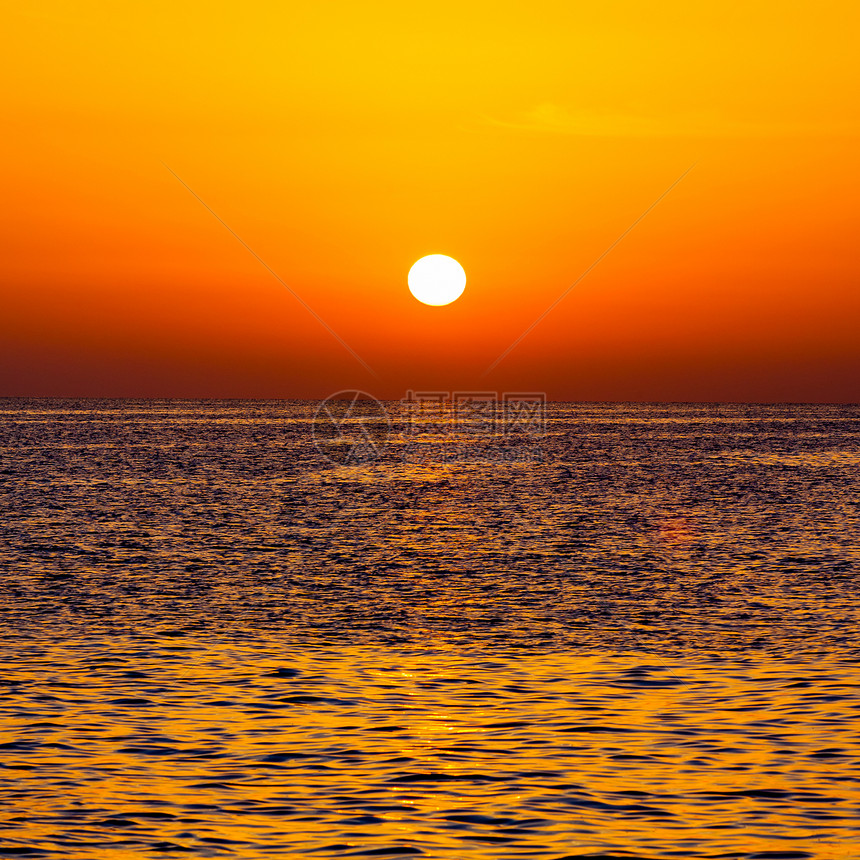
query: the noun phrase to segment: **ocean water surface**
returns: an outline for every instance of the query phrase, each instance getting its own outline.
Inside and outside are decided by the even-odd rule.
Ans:
[[[549,404],[544,432],[518,435],[446,424],[444,416],[409,425],[399,404],[384,404],[393,426],[370,425],[369,447],[349,457],[337,435],[313,442],[315,403],[295,401],[0,401],[0,857],[130,858],[174,855],[207,857],[650,858],[860,858],[860,548],[860,406]]]

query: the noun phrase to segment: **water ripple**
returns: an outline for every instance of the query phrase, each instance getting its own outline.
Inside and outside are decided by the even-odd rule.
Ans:
[[[404,463],[395,445],[375,462],[344,468],[322,461],[308,439],[313,403],[0,401],[0,554],[4,599],[0,604],[0,856],[111,858],[180,854],[199,856],[537,858],[839,858],[857,857],[860,655],[857,650],[860,412],[857,407],[552,405],[542,463],[493,462],[482,447],[471,460],[445,462],[437,439],[420,462]]]

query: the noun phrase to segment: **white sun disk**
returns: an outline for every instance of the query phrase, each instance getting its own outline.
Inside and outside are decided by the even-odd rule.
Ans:
[[[459,298],[465,289],[466,281],[465,271],[457,261],[445,255],[433,254],[421,258],[411,268],[408,274],[408,286],[414,297],[423,303],[434,306],[447,305]]]

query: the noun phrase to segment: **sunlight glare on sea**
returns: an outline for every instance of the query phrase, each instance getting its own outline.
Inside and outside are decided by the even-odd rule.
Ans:
[[[342,466],[321,456],[309,432],[316,404],[298,401],[82,401],[0,400],[0,556],[4,597],[0,605],[0,856],[119,858],[159,855],[261,857],[417,856],[463,858],[847,858],[859,856],[860,777],[858,611],[860,406],[550,404],[540,460],[522,462],[492,454],[501,439],[460,438],[470,456],[446,459],[444,434],[408,452],[395,433],[372,459]]]

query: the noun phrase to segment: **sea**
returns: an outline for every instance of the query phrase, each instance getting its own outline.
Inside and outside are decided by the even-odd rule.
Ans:
[[[0,400],[0,855],[91,860],[164,857],[308,858],[407,857],[497,860],[504,858],[735,858],[779,860],[860,858],[860,406],[541,402],[514,415],[504,402],[466,412],[452,403],[379,402],[359,395],[326,401]]]

